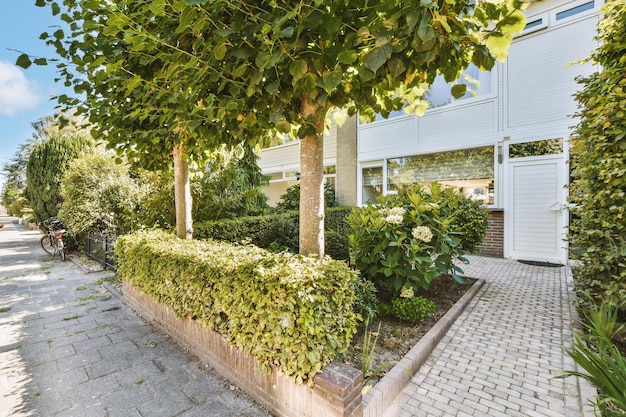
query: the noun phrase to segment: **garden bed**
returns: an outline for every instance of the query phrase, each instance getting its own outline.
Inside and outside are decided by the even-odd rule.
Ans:
[[[378,317],[369,325],[369,331],[375,332],[373,336],[378,335],[370,370],[374,371],[382,367],[382,370],[374,375],[365,375],[366,380],[371,376],[369,385],[373,385],[379,380],[415,346],[419,341],[455,304],[472,286],[477,280],[470,278],[466,278],[466,284],[459,284],[448,276],[434,279],[429,289],[420,291],[420,295],[435,303],[436,310],[433,316],[417,324],[402,322],[391,316]],[[362,330],[353,338],[352,345],[353,349],[343,358],[343,362],[361,370],[363,351],[364,330]],[[377,330],[380,323],[380,331]]]

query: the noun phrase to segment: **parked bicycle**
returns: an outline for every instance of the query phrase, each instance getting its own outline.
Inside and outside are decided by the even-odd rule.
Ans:
[[[67,260],[63,240],[63,236],[66,231],[65,227],[62,222],[55,217],[52,217],[38,224],[40,228],[45,227],[45,235],[41,238],[40,242],[43,249],[54,257],[58,253],[63,261]]]

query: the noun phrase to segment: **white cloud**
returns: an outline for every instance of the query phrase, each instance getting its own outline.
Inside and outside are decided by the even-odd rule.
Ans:
[[[5,61],[0,61],[0,115],[9,116],[13,116],[24,110],[28,110],[35,109],[40,103],[42,99],[36,90],[34,83],[26,78],[22,71],[16,66]]]

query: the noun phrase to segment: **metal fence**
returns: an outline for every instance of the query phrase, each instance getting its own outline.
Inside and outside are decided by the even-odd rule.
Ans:
[[[107,234],[92,232],[88,232],[85,248],[86,255],[95,261],[100,263],[104,269],[110,269],[115,270],[117,266],[116,256],[114,251],[115,247],[116,237]]]

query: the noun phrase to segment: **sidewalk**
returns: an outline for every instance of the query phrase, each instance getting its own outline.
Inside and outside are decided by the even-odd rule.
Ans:
[[[491,417],[508,416],[526,417],[531,416],[593,416],[593,410],[586,402],[596,392],[583,380],[578,378],[554,379],[566,369],[574,369],[574,363],[563,349],[572,343],[572,324],[577,318],[571,302],[573,297],[571,274],[568,267],[545,267],[526,265],[516,261],[469,256],[470,264],[462,266],[466,276],[485,279],[486,283],[444,337],[411,382],[386,411],[385,417],[444,416],[487,416]]]
[[[27,231],[12,218],[0,215],[0,222],[7,225],[0,230],[0,416],[111,416],[173,416],[250,417],[270,415],[236,388],[183,351],[167,337],[156,332],[119,300],[103,289],[99,282],[113,273],[107,272],[85,274],[73,263],[50,258],[39,246],[40,233]],[[586,400],[595,393],[585,382],[577,378],[555,379],[564,370],[575,366],[562,348],[570,345],[575,312],[572,306],[571,276],[567,267],[538,267],[503,259],[470,257],[470,264],[463,267],[467,276],[484,279],[486,283],[444,337],[412,382],[386,411],[385,417],[442,416],[593,416]]]
[[[113,274],[108,272],[86,274],[70,261],[64,262],[45,253],[39,245],[39,231],[28,231],[14,219],[0,213],[0,222],[6,225],[0,229],[0,416],[85,417],[143,416],[160,417],[178,416],[253,417],[270,417],[268,413],[235,387],[182,350],[166,336],[158,333],[100,285],[100,280]]]

